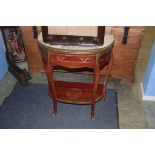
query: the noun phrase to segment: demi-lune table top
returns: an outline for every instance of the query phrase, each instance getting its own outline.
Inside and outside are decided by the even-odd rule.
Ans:
[[[77,46],[61,45],[51,45],[48,43],[43,42],[42,35],[42,34],[41,32],[38,36],[38,43],[42,46],[47,49],[48,52],[62,53],[77,54],[88,54],[99,53],[103,52],[104,49],[107,49],[112,47],[114,42],[114,35],[105,35],[104,42],[105,43],[101,46]]]

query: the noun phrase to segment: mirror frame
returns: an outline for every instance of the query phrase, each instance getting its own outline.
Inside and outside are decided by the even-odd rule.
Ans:
[[[97,35],[97,37],[88,36],[84,36],[68,35],[55,35],[49,34],[48,30],[48,26],[41,26],[42,32],[43,41],[46,43],[48,43],[52,45],[67,45],[84,46],[99,46],[103,45],[104,41],[105,30],[105,26],[98,26]]]

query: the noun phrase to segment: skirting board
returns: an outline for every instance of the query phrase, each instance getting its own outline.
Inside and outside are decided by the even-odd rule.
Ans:
[[[155,101],[155,96],[145,96],[144,94],[143,85],[144,84],[140,83],[141,88],[142,100],[153,101]]]

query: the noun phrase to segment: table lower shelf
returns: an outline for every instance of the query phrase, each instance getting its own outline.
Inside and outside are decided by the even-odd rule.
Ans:
[[[91,102],[92,95],[93,89],[93,84],[87,83],[73,82],[59,81],[55,81],[56,94],[57,98],[58,101],[63,102],[77,104],[90,104]],[[103,85],[99,84],[98,87],[96,95],[95,102],[102,98],[103,94]],[[52,91],[53,90],[49,89],[49,94],[52,98]]]

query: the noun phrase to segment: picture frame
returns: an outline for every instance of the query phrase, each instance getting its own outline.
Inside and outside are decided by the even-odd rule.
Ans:
[[[20,28],[19,26],[5,26],[1,27],[1,29],[5,45],[6,49],[6,54],[9,64],[10,62],[12,63],[16,63],[26,61],[26,55],[24,46],[21,33]]]

